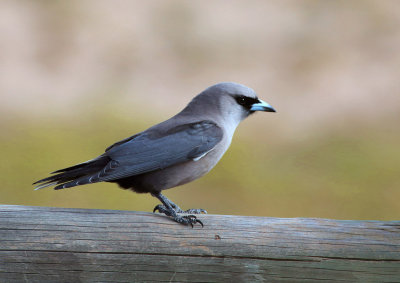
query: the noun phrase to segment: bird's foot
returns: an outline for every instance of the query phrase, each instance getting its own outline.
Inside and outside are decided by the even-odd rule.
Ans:
[[[207,211],[203,209],[189,209],[185,211],[184,211],[180,208],[174,204],[172,205],[171,205],[176,213],[193,214],[207,214]],[[153,210],[153,212],[160,211],[158,212],[166,214],[169,216],[166,212],[170,212],[169,211],[165,206],[160,204],[161,205],[157,205]]]
[[[160,213],[166,214],[168,216],[172,216],[172,214],[170,210],[166,207],[163,205],[160,204],[158,205],[153,209],[153,213],[157,211]]]
[[[176,214],[173,218],[174,221],[178,223],[184,224],[185,225],[189,225],[189,223],[192,227],[193,229],[194,224],[198,223],[203,227],[204,227],[203,223],[194,215],[189,215],[181,216]]]
[[[203,227],[204,227],[203,223],[199,220],[197,218],[194,214],[207,213],[204,209],[191,209],[184,211],[178,206],[171,201],[159,192],[160,193],[153,193],[152,195],[160,200],[163,203],[158,205],[153,209],[153,213],[157,211],[166,215],[172,218],[175,222],[186,225],[190,224],[193,228],[194,224],[199,223]],[[190,215],[178,215],[178,213],[184,213]]]
[[[186,211],[182,211],[178,206],[178,209],[172,211],[163,205],[158,205],[154,208],[153,212],[157,211],[171,217],[175,222],[186,225],[191,225],[193,229],[194,224],[198,223],[203,227],[204,227],[203,223],[199,220],[197,218],[195,215],[186,215],[182,216],[177,214],[178,213],[197,213],[197,214],[201,213],[205,213],[207,212],[203,209],[190,209]],[[178,210],[179,208],[179,211],[175,211]]]

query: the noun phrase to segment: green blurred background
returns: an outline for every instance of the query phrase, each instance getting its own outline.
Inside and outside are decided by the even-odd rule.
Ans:
[[[230,149],[218,165],[206,176],[185,186],[166,191],[166,195],[183,208],[206,208],[209,213],[282,217],[318,217],[342,219],[400,219],[400,130],[400,2],[395,1],[98,1],[0,1],[0,22],[1,168],[0,202],[8,204],[151,211],[158,201],[149,195],[141,195],[119,189],[115,184],[97,184],[58,191],[48,189],[33,191],[32,182],[55,170],[88,160],[102,153],[107,146],[168,118],[182,109],[192,97],[210,85],[223,81],[234,81],[248,85],[277,109],[278,113],[257,113],[239,126]]]

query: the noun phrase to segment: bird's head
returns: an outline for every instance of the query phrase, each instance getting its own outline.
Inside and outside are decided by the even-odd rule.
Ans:
[[[241,84],[230,82],[222,82],[209,87],[196,97],[193,102],[198,99],[199,105],[203,104],[204,108],[207,107],[213,108],[214,112],[216,107],[219,113],[221,113],[223,117],[230,120],[234,120],[237,124],[242,120],[251,114],[257,111],[272,112],[276,112],[276,110],[268,103],[258,98],[254,90]]]

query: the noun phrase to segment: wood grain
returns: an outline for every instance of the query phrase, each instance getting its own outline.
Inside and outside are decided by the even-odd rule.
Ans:
[[[243,216],[209,215],[198,216],[204,222],[204,229],[199,225],[192,229],[175,223],[163,215],[141,212],[0,205],[0,282],[267,282],[284,281],[291,282],[302,281],[400,282],[400,221],[344,221],[323,219],[247,217]]]

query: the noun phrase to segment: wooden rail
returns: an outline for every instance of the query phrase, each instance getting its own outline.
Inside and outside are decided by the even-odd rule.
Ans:
[[[204,229],[199,225],[192,228],[176,224],[163,215],[141,212],[83,209],[73,209],[0,205],[0,282],[273,282],[282,280],[288,282],[303,281],[396,282],[400,282],[400,221],[348,221],[296,218],[290,219],[216,215],[199,215],[204,224]]]

